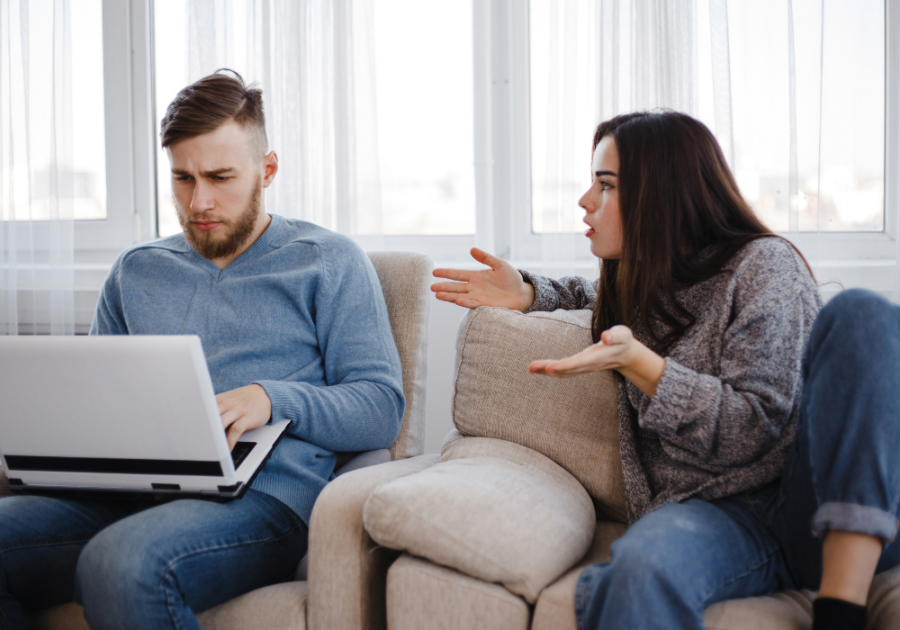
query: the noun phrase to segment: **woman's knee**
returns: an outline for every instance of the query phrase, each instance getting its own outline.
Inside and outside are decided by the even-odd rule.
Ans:
[[[900,309],[882,296],[871,291],[860,289],[850,289],[840,293],[830,300],[821,310],[813,329],[813,334],[831,331],[835,329],[839,330],[842,342],[846,343],[853,335],[861,334],[871,341],[873,334],[878,334],[882,329],[900,334]]]

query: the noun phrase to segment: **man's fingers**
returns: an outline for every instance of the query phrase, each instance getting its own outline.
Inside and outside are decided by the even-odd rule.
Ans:
[[[432,275],[436,277],[459,281],[468,281],[472,271],[449,268],[440,268],[433,270]]]
[[[220,412],[223,428],[227,429],[237,421],[241,416],[241,412],[234,408],[230,408]]]

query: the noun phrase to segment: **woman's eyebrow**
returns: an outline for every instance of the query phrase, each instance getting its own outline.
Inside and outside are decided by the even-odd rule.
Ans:
[[[595,177],[606,176],[617,177],[617,173],[610,171],[596,171],[595,173]]]

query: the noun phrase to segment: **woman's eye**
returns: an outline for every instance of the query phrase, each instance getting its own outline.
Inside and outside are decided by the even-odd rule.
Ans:
[[[604,180],[601,180],[601,189],[604,190],[609,190],[613,188],[613,186],[608,182]]]

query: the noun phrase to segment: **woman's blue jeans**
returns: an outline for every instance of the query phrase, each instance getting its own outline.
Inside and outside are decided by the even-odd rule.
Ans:
[[[24,610],[58,605],[74,599],[84,605],[84,614],[92,630],[133,628],[200,629],[195,614],[256,588],[291,579],[307,547],[307,529],[299,516],[275,498],[250,489],[243,498],[226,503],[186,499],[163,503],[26,496],[0,498],[0,629],[29,629]]]
[[[702,610],[719,601],[767,594],[784,589],[818,589],[822,568],[822,535],[833,529],[882,537],[886,544],[877,571],[900,565],[900,543],[896,538],[900,497],[900,308],[871,292],[850,289],[836,296],[823,308],[811,332],[803,363],[804,381],[800,421],[793,450],[781,479],[754,493],[712,501],[693,500],[664,506],[638,519],[612,547],[612,562],[588,566],[580,576],[576,593],[576,612],[579,630],[672,629],[703,629]]]

